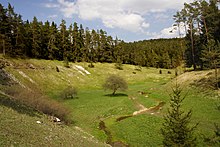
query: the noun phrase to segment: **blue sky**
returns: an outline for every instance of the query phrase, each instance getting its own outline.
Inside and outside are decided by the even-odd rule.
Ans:
[[[66,20],[67,26],[76,21],[79,24],[83,24],[84,29],[86,26],[90,29],[102,29],[106,31],[110,35],[113,37],[117,37],[127,42],[132,41],[144,40],[146,39],[163,38],[178,37],[178,31],[176,30],[171,33],[170,34],[170,30],[174,30],[172,26],[174,22],[172,18],[175,13],[183,7],[184,2],[190,2],[193,0],[0,0],[0,3],[6,8],[9,2],[15,8],[15,12],[21,14],[24,21],[27,19],[31,22],[35,15],[38,19],[38,20],[43,22],[47,20],[54,21],[59,25],[62,19]]]

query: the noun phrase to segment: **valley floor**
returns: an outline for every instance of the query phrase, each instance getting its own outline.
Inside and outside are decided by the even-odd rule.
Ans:
[[[160,130],[162,126],[163,118],[167,111],[172,86],[177,82],[183,86],[183,96],[187,93],[183,108],[187,111],[192,109],[193,113],[192,118],[192,124],[199,123],[196,133],[198,137],[198,145],[204,146],[203,137],[204,135],[208,137],[214,135],[214,123],[220,123],[219,111],[216,107],[219,102],[219,96],[217,91],[209,90],[205,90],[194,85],[192,81],[196,82],[203,78],[208,76],[213,71],[183,73],[175,80],[174,76],[175,70],[161,69],[163,74],[159,74],[160,69],[148,68],[143,68],[139,71],[137,67],[130,65],[123,65],[123,70],[116,70],[114,64],[102,63],[95,63],[95,68],[88,68],[88,63],[70,63],[70,68],[63,67],[63,62],[59,61],[36,60],[34,59],[27,60],[17,59],[19,60],[12,59],[7,61],[8,65],[3,69],[9,73],[11,78],[18,83],[24,88],[32,90],[36,89],[40,89],[44,94],[68,107],[71,111],[71,117],[74,123],[69,126],[59,127],[54,127],[54,123],[36,124],[37,119],[47,123],[45,116],[30,116],[27,114],[20,113],[3,104],[0,105],[1,123],[1,127],[0,140],[4,140],[0,144],[4,145],[15,144],[27,146],[30,143],[36,145],[51,143],[51,146],[56,146],[57,143],[65,146],[69,144],[77,146],[106,146],[102,142],[106,142],[112,145],[133,146],[162,146],[162,137]],[[109,95],[112,91],[105,91],[101,88],[104,81],[109,74],[116,74],[122,76],[128,83],[129,87],[126,92],[119,92],[114,96]],[[77,87],[78,93],[77,98],[63,101],[60,95],[67,86],[72,86]],[[28,136],[36,136],[33,142],[27,142]],[[0,88],[1,91],[7,92],[7,87],[2,84]],[[57,142],[53,143],[47,140],[58,138]],[[15,134],[10,138],[6,139],[9,134]],[[37,130],[41,130],[35,135],[34,134]],[[81,132],[82,134],[78,134],[75,132]],[[79,144],[74,144],[74,142],[79,142]],[[76,141],[69,142],[73,139]]]

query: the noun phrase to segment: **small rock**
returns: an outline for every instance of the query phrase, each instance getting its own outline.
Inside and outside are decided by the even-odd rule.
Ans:
[[[56,122],[60,122],[61,120],[59,118],[55,117]]]
[[[36,121],[37,124],[41,124],[43,122],[39,121]]]
[[[34,64],[29,64],[29,68],[31,69],[35,69],[36,68],[32,65]]]

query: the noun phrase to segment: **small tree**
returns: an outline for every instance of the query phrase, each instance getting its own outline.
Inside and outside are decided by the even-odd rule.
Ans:
[[[191,109],[188,113],[183,113],[185,112],[181,109],[182,103],[185,97],[181,97],[181,91],[182,91],[178,85],[176,85],[176,86],[173,90],[173,95],[171,95],[170,108],[168,109],[168,113],[164,118],[165,122],[163,123],[163,127],[161,130],[162,134],[164,138],[163,140],[163,144],[164,146],[175,147],[188,147],[195,146],[195,142],[196,138],[193,135],[194,129],[195,129],[197,125],[190,127],[189,125],[192,113]]]
[[[77,88],[70,86],[68,86],[68,87],[64,89],[61,95],[62,99],[72,99],[77,97],[78,90],[77,89]]]
[[[123,91],[127,89],[128,87],[127,83],[122,77],[115,75],[110,75],[106,80],[104,84],[103,83],[103,87],[106,91],[106,89],[113,90],[112,96],[113,94],[114,96],[117,90],[121,90]]]

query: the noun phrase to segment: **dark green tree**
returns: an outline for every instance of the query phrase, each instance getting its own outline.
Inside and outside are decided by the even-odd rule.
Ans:
[[[64,20],[63,19],[60,25],[60,35],[58,36],[60,36],[59,40],[60,38],[59,52],[59,56],[61,57],[58,57],[62,60],[69,60],[68,57],[69,53],[68,48],[69,50],[69,43],[68,36],[69,34],[66,27],[66,21]]]
[[[25,36],[26,32],[23,21],[22,22],[21,15],[17,15],[19,16],[16,19],[17,25],[16,23],[17,28],[16,30],[15,45],[15,54],[18,56],[25,56],[26,45],[25,40]]]
[[[31,23],[32,39],[32,56],[30,57],[39,58],[40,58],[41,54],[40,53],[41,48],[40,47],[41,42],[40,37],[41,39],[40,32],[40,25],[36,17],[34,17],[32,23]]]
[[[49,40],[47,48],[48,50],[48,58],[52,60],[55,59],[57,59],[58,51],[58,43],[57,39],[58,33],[56,24],[53,22],[52,23],[49,29]]]
[[[210,39],[207,44],[207,45],[204,46],[204,50],[202,52],[202,56],[201,58],[206,66],[207,67],[212,68],[210,69],[215,69],[215,83],[214,81],[216,89],[220,88],[219,87],[218,74],[218,68],[220,64],[220,43],[217,41],[216,43],[214,39]]]
[[[5,9],[0,3],[0,35],[1,53],[2,51],[3,55],[5,55],[9,52],[6,51],[9,51],[11,47],[10,41],[9,37],[10,39],[10,33],[11,29],[10,28],[10,24],[9,19],[7,15],[7,9]]]
[[[92,59],[91,55],[92,47],[91,42],[92,40],[91,35],[89,29],[90,28],[86,28],[85,33],[85,42],[84,40],[85,47],[83,51],[83,55],[84,61],[86,61],[92,63],[93,62]]]
[[[176,83],[176,87],[174,89],[173,87],[173,92],[171,96],[170,94],[171,99],[170,100],[170,107],[168,110],[168,114],[164,117],[164,121],[163,126],[161,130],[163,137],[163,144],[164,146],[175,147],[188,147],[195,146],[195,143],[196,139],[194,135],[194,131],[197,125],[193,126],[194,127],[190,126],[191,116],[192,116],[192,112],[191,110],[188,112],[186,114],[182,108],[182,103],[185,98],[186,97],[182,97],[181,94],[182,91],[178,85]]]
[[[92,28],[91,35],[91,53],[90,51],[91,58],[93,62],[100,62],[100,56],[101,52],[99,52],[101,47],[100,37],[99,30],[97,30],[97,32],[93,29]]]
[[[85,58],[83,57],[85,54],[85,29],[84,31],[83,26],[84,25],[80,24],[79,33],[79,40],[80,52],[79,57],[80,55],[80,61],[85,61]]]
[[[202,54],[203,45],[208,43],[210,39],[215,39],[213,40],[219,41],[220,35],[220,21],[219,16],[220,18],[220,13],[218,5],[219,2],[215,0],[211,0],[207,1],[203,0],[197,0],[190,3],[185,3],[184,5],[184,9],[181,10],[179,14],[178,12],[176,13],[180,15],[175,15],[175,19],[177,23],[182,22],[187,25],[188,25],[188,31],[185,38],[186,40],[187,47],[185,55],[186,55],[186,60],[187,66],[189,66],[193,65],[194,71],[199,65],[202,70],[203,66],[203,60],[201,60]]]
[[[80,41],[81,41],[80,38],[79,28],[77,23],[75,22],[74,21],[73,30],[73,51],[74,61],[80,62],[81,60],[81,47],[82,45]]]

